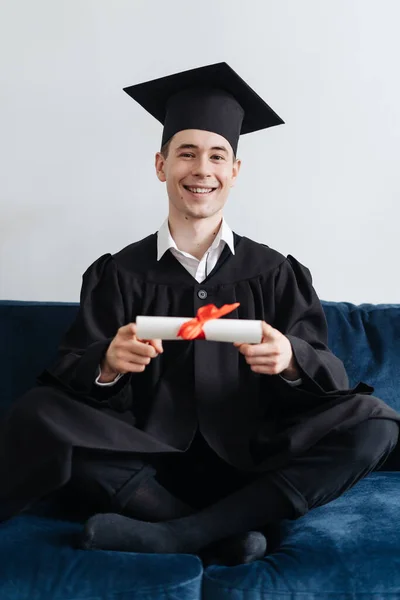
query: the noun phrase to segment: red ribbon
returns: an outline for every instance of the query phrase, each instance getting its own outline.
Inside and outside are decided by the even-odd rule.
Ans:
[[[179,329],[177,336],[186,340],[201,339],[205,339],[205,335],[203,329],[203,325],[208,321],[216,319],[229,313],[236,309],[241,303],[235,303],[233,304],[225,304],[219,309],[213,304],[209,304],[199,308],[197,312],[197,316],[189,321],[185,322]]]

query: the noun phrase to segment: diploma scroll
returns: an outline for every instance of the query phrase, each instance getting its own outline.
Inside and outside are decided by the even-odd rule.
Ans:
[[[203,329],[206,340],[211,341],[238,343],[260,343],[262,339],[262,322],[258,320],[238,319],[214,319],[207,322],[203,325]],[[177,335],[182,324],[191,320],[191,318],[150,316],[137,316],[136,323],[137,329],[136,334],[138,339],[147,340],[153,339],[170,340],[182,340],[183,338]]]

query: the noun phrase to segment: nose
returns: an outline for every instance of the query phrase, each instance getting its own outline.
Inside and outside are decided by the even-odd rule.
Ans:
[[[203,178],[210,177],[212,174],[212,166],[209,160],[207,155],[199,155],[197,159],[193,164],[193,175],[200,179]]]

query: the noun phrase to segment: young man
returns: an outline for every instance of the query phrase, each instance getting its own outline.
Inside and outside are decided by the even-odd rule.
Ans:
[[[82,544],[83,548],[165,553],[178,552],[199,553],[206,561],[233,564],[259,559],[266,551],[266,539],[259,531],[284,519],[295,519],[341,494],[374,469],[380,468],[397,444],[400,415],[372,394],[373,388],[361,382],[351,390],[343,364],[327,347],[327,324],[308,269],[293,258],[232,232],[223,218],[223,209],[241,166],[236,154],[239,135],[282,123],[281,119],[223,62],[127,88],[127,92],[164,124],[162,143],[155,160],[157,176],[167,187],[169,214],[160,230],[116,253],[102,255],[84,273],[79,314],[62,342],[58,362],[40,376],[39,385],[16,402],[3,426],[0,474],[5,485],[0,501],[2,519],[15,514],[38,498],[67,484],[92,500],[95,514],[86,522]],[[223,305],[241,303],[228,318],[263,320],[263,338],[260,344],[232,344],[200,340],[184,341],[140,340],[136,334],[136,315],[194,316],[204,304]]]

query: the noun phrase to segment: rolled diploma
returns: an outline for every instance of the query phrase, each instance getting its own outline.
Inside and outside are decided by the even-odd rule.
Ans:
[[[206,340],[211,341],[245,343],[260,343],[262,339],[262,322],[258,320],[238,319],[213,319],[204,324],[203,329]],[[177,336],[179,330],[182,324],[192,319],[190,318],[155,316],[137,316],[136,323],[137,329],[136,334],[139,339],[146,340],[154,339],[171,340],[183,340],[183,338]]]

